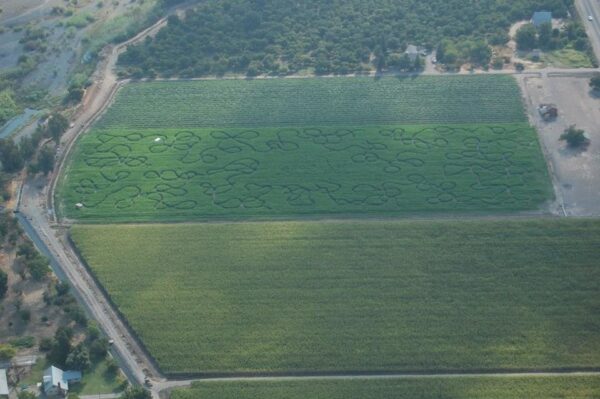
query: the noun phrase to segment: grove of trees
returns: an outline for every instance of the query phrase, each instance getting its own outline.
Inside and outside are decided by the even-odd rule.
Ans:
[[[171,15],[166,26],[153,38],[148,38],[141,44],[131,47],[118,59],[126,74],[135,77],[160,75],[185,77],[209,75],[221,75],[229,72],[244,73],[251,76],[260,74],[287,75],[303,70],[311,70],[318,74],[344,74],[376,69],[413,68],[401,57],[409,43],[431,49],[435,48],[446,38],[457,47],[468,47],[467,57],[477,63],[489,62],[489,44],[501,44],[508,41],[508,28],[515,21],[530,18],[533,11],[543,9],[552,11],[556,17],[566,16],[574,0],[483,0],[467,2],[463,0],[409,0],[397,1],[373,0],[207,0],[192,11],[188,11],[183,19]]]
[[[587,51],[591,50],[590,44],[584,26],[580,23],[576,21],[569,21],[562,29],[555,28],[553,29],[551,23],[546,23],[542,24],[536,28],[533,24],[526,24],[518,29],[515,39],[518,49],[526,51],[538,48],[542,50],[552,50],[561,49],[569,46],[580,51]]]

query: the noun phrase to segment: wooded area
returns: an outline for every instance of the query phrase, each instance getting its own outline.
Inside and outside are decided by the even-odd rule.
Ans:
[[[148,38],[144,43],[130,48],[120,58],[120,64],[126,67],[124,73],[131,76],[190,76],[221,75],[229,72],[244,73],[250,76],[261,74],[286,75],[305,70],[313,71],[317,74],[344,74],[376,69],[414,69],[414,63],[407,63],[403,52],[409,44],[431,49],[436,47],[443,39],[471,41],[482,39],[488,44],[501,44],[508,41],[508,29],[512,22],[530,18],[533,11],[540,10],[552,11],[555,17],[565,17],[574,0],[485,0],[477,1],[451,0],[406,0],[400,1],[378,0],[308,0],[300,2],[293,0],[210,0],[187,12],[184,20],[171,16],[168,25],[153,39]]]

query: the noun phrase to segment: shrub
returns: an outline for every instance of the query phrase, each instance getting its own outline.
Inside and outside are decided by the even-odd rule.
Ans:
[[[586,138],[584,130],[578,129],[572,124],[568,129],[567,128],[560,137],[560,141],[566,141],[569,147],[582,147],[588,143],[588,139]]]

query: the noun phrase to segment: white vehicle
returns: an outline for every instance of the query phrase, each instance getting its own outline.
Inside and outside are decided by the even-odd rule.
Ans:
[[[593,16],[592,15],[588,15],[588,19],[589,21],[593,21]]]

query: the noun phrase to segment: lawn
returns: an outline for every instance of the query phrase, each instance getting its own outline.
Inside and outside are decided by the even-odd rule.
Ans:
[[[474,377],[450,379],[446,378],[402,379],[313,380],[270,382],[197,382],[189,389],[179,389],[172,392],[171,399],[304,399],[395,399],[399,398],[422,399],[513,399],[517,398],[540,399],[560,398],[579,399],[592,399],[600,396],[600,378],[588,376],[568,377],[520,377],[486,378]]]
[[[127,221],[192,220],[222,218],[261,218],[320,215],[384,215],[420,212],[501,212],[537,209],[553,195],[546,168],[534,130],[524,123],[493,125],[439,125],[367,127],[275,128],[267,129],[97,129],[82,138],[61,188],[62,213],[71,218],[89,221]],[[77,202],[85,206],[76,210]]]
[[[82,255],[160,366],[167,373],[291,371],[434,371],[598,367],[600,363],[599,324],[594,316],[600,307],[598,252],[600,245],[600,220],[472,221],[316,222],[229,223],[164,225],[74,225],[71,234]]]
[[[248,80],[224,80],[132,83],[122,87],[113,105],[96,125],[103,128],[232,128],[340,125],[344,126],[394,124],[499,123],[526,122],[519,87],[512,76],[481,76],[460,76],[396,78],[390,77],[375,79],[369,77]]]

